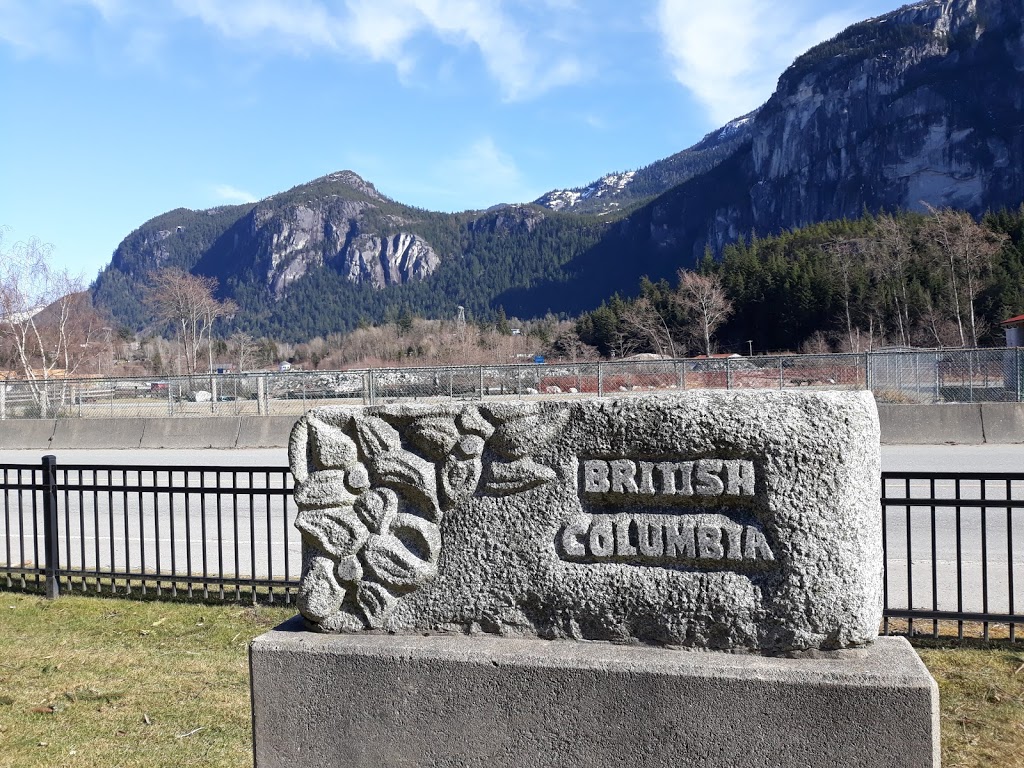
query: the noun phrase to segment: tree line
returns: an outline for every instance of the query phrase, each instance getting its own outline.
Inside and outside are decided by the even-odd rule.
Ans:
[[[637,298],[614,296],[577,320],[575,331],[581,343],[592,346],[603,356],[621,356],[635,352],[676,353],[707,353],[710,346],[723,351],[867,351],[885,346],[971,347],[1002,343],[999,322],[1024,310],[1024,210],[991,213],[978,223],[966,212],[933,208],[926,212],[872,215],[812,225],[771,237],[751,236],[725,248],[719,260],[708,251],[693,272],[715,282],[731,307],[712,334],[713,346],[703,339],[699,319],[679,301],[688,272],[680,272],[678,285],[642,280]]]

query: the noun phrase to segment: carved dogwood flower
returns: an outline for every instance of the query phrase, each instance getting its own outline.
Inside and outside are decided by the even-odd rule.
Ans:
[[[370,627],[381,627],[403,596],[434,578],[442,545],[439,525],[444,511],[452,508],[482,489],[499,496],[528,490],[554,479],[554,471],[524,457],[508,462],[490,460],[485,467],[485,452],[496,429],[475,407],[467,407],[454,416],[426,416],[403,425],[406,437],[435,463],[403,448],[399,429],[378,416],[342,416],[312,414],[306,419],[310,471],[296,487],[295,498],[301,510],[295,522],[311,552],[299,593],[300,612],[318,624],[333,619],[354,620],[359,613]]]

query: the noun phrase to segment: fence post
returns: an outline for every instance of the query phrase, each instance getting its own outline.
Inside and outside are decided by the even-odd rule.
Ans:
[[[479,368],[479,382],[480,400],[482,401],[484,398],[484,370],[481,365]]]
[[[1017,374],[1014,378],[1017,383],[1017,402],[1021,401],[1021,347],[1014,347],[1014,363]],[[3,409],[0,407],[0,419],[2,419]],[[1,393],[4,390],[0,390]]]
[[[5,380],[4,382],[0,382],[0,420],[6,420],[6,397],[7,385]]]
[[[726,368],[726,387],[729,391],[732,387],[730,358],[725,358]]]
[[[600,360],[597,364],[598,368],[598,397],[604,397],[604,393],[603,370],[604,372],[603,364]]]
[[[211,374],[211,413],[216,413],[217,409],[216,405],[218,397],[218,382]]]
[[[872,391],[871,370],[869,352],[864,352],[865,388],[868,391]]]
[[[266,384],[264,376],[257,376],[257,411],[258,415],[263,416],[267,415],[265,399],[266,390]]]
[[[934,403],[938,403],[941,402],[941,392],[940,369],[940,356],[938,352],[933,353],[934,359]]]
[[[53,599],[59,597],[60,591],[58,512],[58,496],[56,480],[56,456],[46,454],[42,459],[42,480],[44,524],[45,578],[46,598]]]

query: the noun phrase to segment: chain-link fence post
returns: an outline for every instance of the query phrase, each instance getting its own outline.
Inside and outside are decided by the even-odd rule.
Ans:
[[[863,356],[864,364],[864,372],[865,390],[873,392],[870,359],[870,352],[865,352]]]
[[[479,380],[479,386],[480,400],[483,400],[484,396],[484,370],[482,366],[479,366],[478,374]]]
[[[1014,347],[1014,369],[1018,374],[1014,377],[1016,386],[1014,387],[1017,391],[1017,401],[1021,402],[1021,373],[1024,373],[1021,370],[1021,347]]]
[[[6,398],[7,388],[7,384],[6,381],[0,383],[0,420],[6,420],[7,416]]]
[[[941,391],[940,368],[940,356],[938,352],[933,353],[934,363],[934,397],[933,402],[937,403],[941,402]]]
[[[731,361],[730,357],[725,359],[726,375],[726,389],[731,391],[732,385],[732,376]]]
[[[602,362],[598,361],[597,365],[598,389],[598,396],[603,398],[604,394],[604,368]]]

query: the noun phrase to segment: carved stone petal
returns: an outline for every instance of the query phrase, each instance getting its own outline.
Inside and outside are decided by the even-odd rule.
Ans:
[[[408,514],[398,514],[391,526],[391,533],[398,538],[420,559],[432,565],[436,564],[441,551],[442,544],[439,526],[417,516]]]
[[[481,437],[485,440],[491,436],[495,430],[494,426],[484,418],[476,408],[467,408],[458,416],[458,425],[463,432],[473,434]]]
[[[420,418],[410,426],[407,434],[412,442],[429,454],[436,458],[442,458],[449,454],[461,437],[453,419],[450,417]]]
[[[339,582],[357,582],[363,577],[363,568],[357,557],[353,555],[342,559],[337,565],[335,569],[335,574]]]
[[[337,612],[341,607],[346,591],[334,577],[334,563],[326,557],[314,557],[300,583],[297,599],[297,607],[304,617],[314,622],[319,623]]]
[[[565,426],[568,416],[568,410],[558,413],[535,414],[510,418],[500,425],[489,444],[492,449],[509,458],[520,458],[545,448],[555,440]]]
[[[464,458],[472,458],[479,457],[482,453],[485,442],[484,438],[477,435],[468,435],[460,439],[457,450]]]
[[[432,564],[421,559],[407,548],[397,536],[392,535],[372,536],[363,549],[362,556],[368,570],[374,577],[387,586],[399,589],[418,586],[433,577],[437,570]]]
[[[360,447],[364,455],[371,461],[388,452],[400,449],[401,443],[399,434],[391,425],[377,417],[364,417],[355,419],[356,436]]]
[[[371,465],[379,483],[393,487],[422,509],[428,518],[434,520],[438,519],[440,513],[437,496],[435,466],[416,455],[403,450],[399,450],[379,456]]]
[[[326,554],[337,560],[353,555],[363,546],[370,534],[367,529],[350,506],[330,509],[302,510],[297,517],[295,525],[303,534],[311,539],[313,544]]]
[[[376,628],[380,627],[397,602],[397,598],[388,591],[383,585],[367,581],[361,581],[356,594],[357,603],[363,611],[371,628]]]
[[[354,504],[354,510],[361,520],[371,532],[379,534],[387,532],[398,510],[398,498],[393,490],[386,488],[370,489],[362,494]]]
[[[344,469],[357,461],[357,451],[355,443],[341,428],[326,423],[314,417],[309,417],[309,437],[311,444],[313,459],[317,467],[321,469]]]
[[[325,470],[310,474],[308,478],[296,487],[294,493],[295,502],[302,508],[321,508],[338,506],[352,503],[356,497],[346,489],[345,479],[346,475],[345,470]]]

